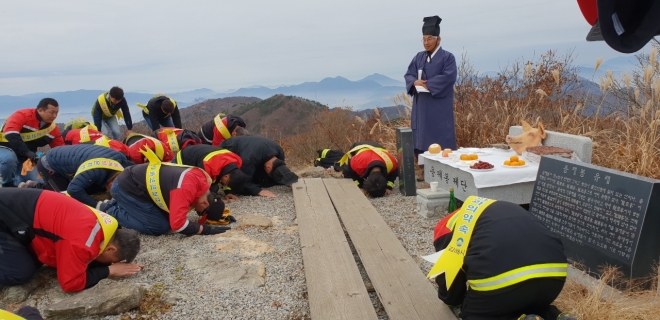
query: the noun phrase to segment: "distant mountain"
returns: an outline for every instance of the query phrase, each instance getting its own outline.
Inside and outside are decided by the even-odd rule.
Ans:
[[[262,86],[257,86],[239,89],[233,92],[219,94],[215,97],[244,96],[251,96],[265,99],[277,94],[295,96],[311,100],[317,101],[330,107],[342,106],[350,106],[357,110],[368,108],[390,106],[392,103],[388,100],[405,90],[405,85],[402,81],[398,81],[379,74],[374,74],[360,80],[352,81],[342,77],[326,78],[318,82],[307,82],[297,85],[270,88]]]
[[[357,80],[360,81],[373,81],[381,85],[382,86],[392,86],[405,87],[405,82],[396,80],[380,74],[376,73],[366,77],[361,80]]]
[[[91,121],[91,109],[98,96],[105,90],[75,90],[75,91],[40,93],[34,93],[21,96],[12,96],[4,95],[0,96],[0,117],[6,117],[15,111],[19,109],[36,107],[39,101],[47,96],[56,99],[60,106],[60,113],[58,116],[58,121],[66,122],[76,117],[88,117]],[[196,102],[195,100],[203,100],[217,94],[217,93],[209,89],[198,89],[192,91],[177,93],[165,93],[169,96],[176,100],[179,107],[184,108]],[[145,103],[155,94],[151,93],[145,93],[125,92],[125,96],[131,109],[131,115],[137,119],[141,119],[141,109],[136,106],[136,103]]]
[[[615,77],[621,76],[620,75],[625,72],[629,72],[637,68],[637,59],[633,56],[623,56],[615,58],[605,61],[601,64],[596,72],[594,72],[595,66],[595,60],[594,65],[590,66],[578,66],[579,70],[579,76],[588,79],[593,79],[597,82],[600,77],[607,75],[607,71],[610,69]]]
[[[311,127],[315,116],[321,112],[329,108],[317,102],[294,96],[275,95],[265,100],[252,97],[232,97],[217,99],[210,99],[181,110],[183,127],[191,130],[198,131],[201,125],[210,120],[219,112],[239,116],[245,120],[250,133],[270,137],[276,139],[308,131]]]
[[[406,110],[408,107],[401,105],[399,106],[392,106],[388,107],[378,108],[378,111],[382,117],[383,121],[394,120],[400,118],[406,117]],[[367,120],[370,116],[374,114],[375,109],[363,109],[365,110],[354,111],[353,114],[358,116],[364,120]]]
[[[207,99],[215,99],[231,97],[256,97],[262,99],[266,99],[278,94],[298,97],[319,102],[330,107],[343,106],[350,106],[357,110],[369,108],[388,106],[392,104],[389,99],[402,92],[405,86],[403,82],[376,73],[356,81],[352,81],[342,77],[326,78],[318,82],[306,82],[302,84],[272,88],[261,86],[253,86],[224,93],[219,93],[207,88],[177,93],[164,93],[177,101],[178,106],[182,108],[195,104]],[[18,109],[35,107],[42,98],[47,97],[55,98],[61,106],[58,121],[66,121],[81,116],[91,118],[90,110],[95,100],[105,90],[76,90],[63,92],[35,93],[19,96],[12,96],[4,95],[0,96],[0,117],[6,117]],[[135,104],[140,103],[145,103],[156,93],[148,93],[126,92],[125,95],[131,109],[131,114],[135,120],[142,120],[141,111]]]

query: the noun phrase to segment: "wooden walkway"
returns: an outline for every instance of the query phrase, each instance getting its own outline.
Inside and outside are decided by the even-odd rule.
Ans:
[[[297,213],[312,319],[375,319],[376,315],[339,221],[340,217],[376,291],[390,319],[423,319],[456,320],[455,316],[437,297],[437,292],[376,210],[350,179],[303,179],[293,185],[294,199]]]

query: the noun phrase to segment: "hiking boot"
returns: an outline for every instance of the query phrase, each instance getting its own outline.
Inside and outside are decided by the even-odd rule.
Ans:
[[[577,318],[572,315],[568,313],[560,313],[562,314],[558,315],[557,320],[577,320]]]
[[[517,319],[520,320],[545,320],[541,317],[536,315],[527,315],[523,314]]]
[[[29,181],[19,183],[18,188],[37,188],[39,184],[37,181],[27,180]]]
[[[109,200],[104,200],[99,206],[99,211],[103,212],[107,212],[108,209],[115,205],[116,205],[117,201],[115,199],[111,199]]]

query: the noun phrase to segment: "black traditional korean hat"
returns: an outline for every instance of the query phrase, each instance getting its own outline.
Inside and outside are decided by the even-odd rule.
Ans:
[[[604,41],[615,50],[624,53],[634,53],[642,48],[655,36],[660,34],[660,1],[652,0],[577,0],[585,19],[593,26],[587,37],[587,41]]]
[[[424,23],[422,29],[423,35],[439,36],[440,32],[440,27],[439,25],[442,20],[439,16],[435,15],[437,16],[426,17],[423,19]]]

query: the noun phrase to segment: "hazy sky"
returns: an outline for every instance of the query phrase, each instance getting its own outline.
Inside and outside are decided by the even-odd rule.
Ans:
[[[438,14],[441,18],[442,47],[459,57],[466,50],[470,59],[480,71],[493,71],[513,60],[523,57],[528,60],[552,48],[562,52],[575,47],[576,64],[593,65],[597,57],[611,58],[623,56],[602,43],[587,43],[584,39],[590,28],[582,16],[575,0],[548,1],[534,0],[473,0],[469,1],[411,0],[406,1],[346,0],[316,1],[311,0],[177,1],[170,0],[56,1],[3,1],[0,10],[0,95],[18,95],[35,92],[47,92],[83,89],[104,89],[120,84],[126,91],[175,92],[204,88],[221,91],[254,85],[288,85],[342,75],[354,81],[373,73],[381,73],[401,81],[412,56],[422,50],[421,35],[422,17]]]

